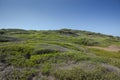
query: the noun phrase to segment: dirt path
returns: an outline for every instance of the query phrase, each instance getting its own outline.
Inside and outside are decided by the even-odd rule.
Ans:
[[[112,45],[111,46],[105,47],[106,48],[95,46],[88,46],[88,48],[95,48],[105,50],[107,51],[118,52],[120,51],[120,46]]]

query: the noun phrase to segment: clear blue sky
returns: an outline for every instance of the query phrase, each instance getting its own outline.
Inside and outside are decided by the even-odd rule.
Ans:
[[[99,32],[107,34],[115,35],[120,36],[120,0],[0,0],[0,28],[14,28],[31,29],[42,30],[67,28],[75,29],[86,30],[90,31]]]

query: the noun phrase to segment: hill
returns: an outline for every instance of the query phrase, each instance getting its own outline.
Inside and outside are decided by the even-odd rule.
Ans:
[[[108,35],[86,31],[68,29],[54,30],[42,30],[38,31],[34,30],[11,29],[10,29],[0,29],[0,80],[119,80],[120,78],[120,37]]]

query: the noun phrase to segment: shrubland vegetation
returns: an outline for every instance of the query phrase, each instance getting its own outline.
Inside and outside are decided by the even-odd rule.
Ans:
[[[108,35],[104,35],[104,34],[85,31],[66,29],[57,30],[53,30],[43,31],[45,30],[38,31],[32,30],[12,29],[1,29],[0,32],[0,80],[119,80],[120,78],[120,51],[116,52],[113,52],[100,49],[92,48],[88,48],[88,46],[92,46],[105,47],[112,45],[120,46],[120,37],[117,37]]]

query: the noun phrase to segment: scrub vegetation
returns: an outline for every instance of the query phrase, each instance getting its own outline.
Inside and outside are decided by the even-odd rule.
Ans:
[[[86,31],[68,29],[54,30],[42,30],[38,31],[34,30],[11,29],[0,29],[0,80],[120,80],[120,37],[108,35]],[[111,45],[115,47],[110,49],[112,49],[117,48],[117,51],[112,50],[114,51],[108,49]],[[103,49],[106,48],[107,46],[107,49]]]

